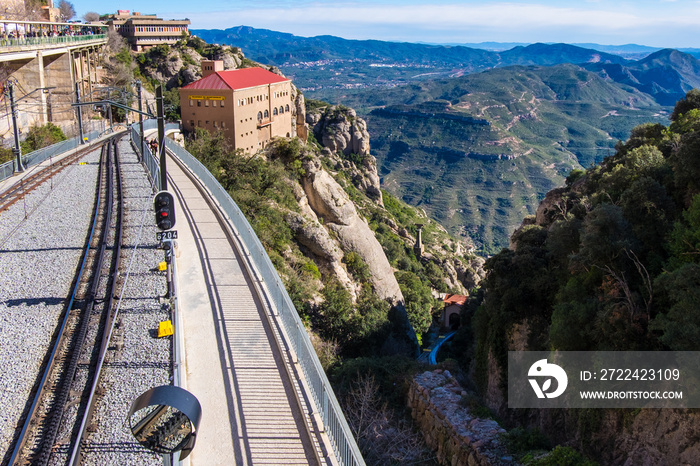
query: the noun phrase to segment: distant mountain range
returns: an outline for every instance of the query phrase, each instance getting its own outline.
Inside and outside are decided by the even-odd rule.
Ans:
[[[517,65],[530,66],[548,66],[567,63],[579,65],[619,84],[633,87],[654,96],[661,105],[672,105],[690,89],[698,86],[697,58],[700,54],[700,50],[694,50],[695,55],[672,49],[656,49],[640,45],[602,46],[595,44],[582,44],[590,47],[566,44],[544,44],[516,45],[506,50],[486,50],[485,47],[497,47],[497,43],[474,44],[485,48],[473,48],[461,45],[437,45],[389,42],[373,40],[348,40],[333,36],[302,37],[280,32],[243,26],[222,30],[193,30],[192,32],[208,42],[240,47],[248,58],[261,63],[277,66],[303,90],[313,93],[320,98],[326,98],[338,89],[356,89],[394,86],[418,81],[460,76],[495,68]],[[642,58],[632,60],[624,57],[625,54]]]
[[[619,55],[625,58],[637,60],[641,59],[648,55],[657,51],[662,50],[662,48],[635,44],[613,45],[603,45],[595,43],[572,43],[571,45],[583,48]],[[483,43],[441,44],[432,44],[435,45],[459,45],[467,47],[495,51],[502,51],[509,50],[515,47],[531,45],[530,43],[519,43],[481,42]],[[692,55],[700,59],[700,49],[696,48],[675,48],[678,50]],[[554,43],[547,43],[550,45]]]
[[[192,33],[211,43],[234,45],[241,47],[249,58],[265,63],[275,64],[343,58],[381,58],[389,60],[398,61],[408,58],[412,60],[427,60],[436,63],[460,63],[476,59],[487,59],[483,66],[504,66],[524,63],[511,63],[498,57],[500,53],[516,49],[523,50],[534,44],[489,42],[457,44],[434,44],[378,41],[379,40],[349,40],[334,36],[325,36],[305,37],[264,29],[259,29],[246,26],[238,26],[223,30],[192,29]],[[578,48],[620,56],[630,59],[640,59],[662,48],[634,44],[616,45],[605,45],[590,43],[576,43],[571,45]],[[700,58],[700,49],[688,48],[678,48],[678,50]],[[482,54],[484,50],[495,54]],[[535,59],[532,64],[542,64]],[[540,45],[557,45],[552,43]]]
[[[241,26],[224,30],[192,30],[207,42],[237,46],[252,60],[279,67],[309,98],[351,106],[366,120],[372,140],[372,152],[377,158],[383,187],[411,204],[420,206],[454,233],[468,235],[489,254],[508,244],[508,237],[525,215],[532,214],[546,192],[561,183],[572,168],[588,167],[613,152],[616,141],[628,139],[631,128],[646,121],[667,124],[672,106],[692,88],[700,88],[700,63],[694,55],[671,49],[655,49],[632,45],[607,48],[590,44],[585,47],[567,44],[516,44],[504,50],[495,50],[498,44],[480,44],[484,48],[438,45],[347,40],[332,36],[304,37]]]

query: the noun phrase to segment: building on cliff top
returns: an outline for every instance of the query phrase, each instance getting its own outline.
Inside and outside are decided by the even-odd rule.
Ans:
[[[181,38],[183,33],[189,34],[188,29],[190,22],[188,19],[180,20],[164,20],[153,15],[144,15],[138,12],[130,13],[130,10],[118,10],[116,14],[110,15],[106,22],[110,30],[114,30],[124,37],[125,37],[131,49],[135,51],[144,51],[154,46],[162,44],[173,45]]]
[[[203,128],[212,132],[221,131],[234,149],[241,149],[246,153],[251,154],[263,149],[274,137],[294,137],[296,132],[291,80],[258,67],[223,71],[223,62],[203,60],[202,65],[203,78],[180,89],[181,118],[184,131],[190,132],[197,128]]]

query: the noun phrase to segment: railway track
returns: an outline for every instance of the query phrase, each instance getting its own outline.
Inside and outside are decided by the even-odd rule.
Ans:
[[[95,401],[101,362],[109,345],[108,337],[111,321],[112,300],[117,293],[121,235],[122,212],[121,179],[117,149],[117,138],[112,138],[103,145],[98,186],[91,230],[85,243],[85,250],[75,278],[71,294],[49,353],[45,359],[46,363],[33,395],[31,405],[25,417],[21,431],[13,446],[13,452],[8,464],[15,465],[47,465],[56,451],[56,444],[68,444],[72,446],[70,464],[79,464],[81,456],[80,444],[89,427]]]
[[[32,192],[46,181],[54,177],[63,170],[76,163],[83,157],[94,149],[94,146],[88,146],[68,155],[52,163],[40,170],[32,173],[22,178],[19,182],[0,194],[0,213],[6,210],[14,204],[22,199],[28,194]]]

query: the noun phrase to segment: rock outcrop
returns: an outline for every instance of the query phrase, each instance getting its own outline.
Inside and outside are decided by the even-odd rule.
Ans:
[[[357,289],[342,263],[344,253],[336,240],[331,237],[329,233],[318,220],[317,215],[309,208],[304,214],[289,212],[286,217],[287,223],[295,233],[297,241],[316,259],[315,263],[326,272],[336,277],[343,287],[351,293],[353,300],[357,300]]]
[[[344,155],[357,154],[363,156],[370,154],[369,135],[365,121],[357,116],[355,110],[341,106],[330,106],[321,112],[307,115],[307,122],[312,129],[315,137],[323,146],[334,152],[339,152]]]
[[[365,218],[359,214],[354,204],[344,190],[329,173],[322,168],[319,160],[313,158],[305,162],[304,167],[306,173],[301,181],[308,204],[318,218],[322,219],[323,225],[335,234],[341,250],[348,252],[352,251],[358,254],[368,266],[371,275],[370,280],[378,297],[396,303],[403,302],[403,296],[384,251],[371,230]]]
[[[459,403],[467,394],[448,371],[436,370],[417,375],[413,380],[409,389],[407,404],[412,416],[430,448],[436,451],[437,460],[441,465],[460,466],[475,466],[517,464],[507,452],[500,436],[506,432],[494,420],[477,418]]]
[[[224,46],[213,49],[212,55],[206,58],[201,55],[193,48],[185,46],[172,46],[165,51],[161,48],[155,48],[143,54],[144,58],[139,60],[142,74],[165,84],[166,89],[177,88],[187,85],[201,78],[201,60],[206,59],[223,60],[224,70],[235,69],[241,66],[244,57],[240,49]]]
[[[377,168],[376,160],[370,153],[370,139],[366,123],[362,118],[357,117],[356,112],[352,109],[340,106],[329,106],[306,115],[306,121],[315,138],[328,151],[324,154],[336,163],[336,169],[343,169],[348,172],[354,184],[378,204],[383,206],[381,189]]]
[[[296,112],[296,132],[298,137],[302,140],[306,142],[308,139],[309,129],[306,123],[306,108],[304,95],[300,92],[299,92],[295,86],[293,86],[293,99],[295,104]]]

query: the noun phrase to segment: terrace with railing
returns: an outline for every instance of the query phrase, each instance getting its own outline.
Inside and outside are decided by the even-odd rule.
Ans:
[[[102,24],[64,23],[37,21],[0,20],[0,58],[4,53],[18,52],[48,48],[63,47],[73,45],[81,46],[105,43],[107,39],[107,26]]]

